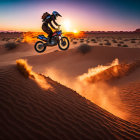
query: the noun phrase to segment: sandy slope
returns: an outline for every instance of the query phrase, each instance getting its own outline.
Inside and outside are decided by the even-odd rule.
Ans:
[[[11,50],[6,49],[4,45],[0,44],[0,66],[11,64],[14,64],[16,60],[16,59],[23,58],[28,57],[26,56],[43,55],[38,53],[34,50],[34,43],[30,44],[26,43],[22,43],[20,44],[15,48]],[[55,48],[57,47],[53,48],[49,47],[51,48],[47,48],[47,52],[44,52],[43,54],[51,52],[57,49]]]
[[[131,118],[130,116],[129,121],[135,122],[136,123],[140,125],[140,101],[139,103],[140,99],[140,82],[133,82],[129,84],[120,88],[120,92],[123,94],[120,94],[120,96],[125,107],[126,105],[127,107],[126,113],[127,112],[131,112]]]
[[[96,88],[90,93],[90,86],[83,87],[87,95],[83,97],[71,90],[72,89],[76,90],[73,85],[77,84],[75,78],[87,72],[89,68],[94,68],[100,65],[106,65],[112,62],[117,57],[121,62],[126,63],[132,62],[135,60],[140,60],[140,49],[136,48],[122,48],[100,47],[95,47],[88,53],[84,55],[78,52],[77,49],[71,49],[67,51],[55,51],[56,47],[47,49],[49,50],[42,54],[35,52],[31,45],[24,45],[9,52],[1,47],[0,50],[0,94],[1,104],[0,108],[1,113],[0,122],[0,139],[18,139],[40,139],[38,138],[47,139],[120,139],[138,139],[140,134],[140,129],[139,124],[140,114],[139,110],[140,106],[139,102],[140,98],[140,68],[136,68],[133,72],[126,76],[112,81],[104,86],[98,84]],[[41,88],[39,83],[44,84],[40,80],[38,83],[31,79],[25,78],[18,72],[15,65],[7,66],[5,65],[15,64],[15,60],[19,58],[25,58],[33,66],[33,70],[39,73],[43,73],[57,81],[71,88],[69,89],[55,82],[48,78],[46,78],[47,82],[51,85],[52,88],[45,90]],[[101,104],[96,101],[101,99],[101,103],[106,101],[106,107],[103,106],[108,112],[97,106]],[[94,94],[92,102],[86,100],[93,94]],[[121,117],[119,114],[123,115],[123,112],[128,117]],[[112,113],[124,119],[113,116],[111,113]],[[120,91],[114,93],[114,88]],[[97,96],[99,94],[104,96]],[[122,119],[128,120],[126,122]],[[79,45],[78,43],[75,47]],[[80,93],[78,89],[78,93]]]
[[[34,139],[49,139],[54,140],[58,139],[63,140],[74,139],[85,140],[92,139],[90,140],[105,139],[140,139],[140,127],[138,126],[118,118],[94,104],[82,97],[78,94],[72,90],[65,87],[55,82],[48,78],[46,78],[47,82],[53,87],[44,91],[34,80],[24,77],[17,69],[15,65],[0,68],[0,113],[0,139]]]
[[[80,93],[77,89],[77,87],[75,88],[75,84],[77,84],[75,78],[80,75],[87,72],[89,68],[94,68],[98,66],[99,65],[106,65],[112,62],[115,58],[119,59],[120,63],[130,63],[136,60],[140,60],[140,49],[138,48],[120,48],[98,47],[93,47],[93,49],[88,53],[84,55],[78,52],[77,51],[76,49],[72,49],[67,51],[62,52],[64,51],[53,52],[48,54],[44,54],[39,56],[35,56],[27,57],[28,62],[33,66],[33,70],[37,72],[46,74],[46,73],[53,79],[77,91]],[[139,111],[133,111],[136,107],[137,109],[135,110],[140,110],[140,106],[138,100],[140,100],[139,90],[139,86],[135,85],[134,86],[134,91],[128,88],[131,83],[140,83],[140,68],[138,67],[132,72],[128,75],[126,75],[120,79],[116,79],[110,82],[109,85],[111,86],[111,91],[110,88],[108,93],[105,88],[101,86],[96,86],[104,93],[102,97],[103,98],[109,95],[110,96],[106,98],[109,100],[109,105],[107,102],[105,109],[106,109],[110,112],[128,121],[132,121],[136,123],[139,123],[140,115]],[[102,103],[97,103],[98,98],[96,94],[101,94],[95,89],[90,94],[88,90],[91,87],[87,86],[86,89],[82,88],[88,93],[81,93],[85,98],[92,99],[93,98],[93,102],[99,105]],[[114,98],[113,94],[114,90],[112,90],[115,86],[119,92],[114,91],[116,95]],[[108,110],[108,106],[110,106],[110,101],[112,105],[113,104],[113,109],[109,109]],[[123,113],[127,114],[127,117],[124,117],[119,114],[123,114]],[[114,108],[115,107],[119,108],[116,111]],[[122,89],[126,89],[126,92],[122,92],[125,91],[120,89]],[[121,113],[116,113],[120,111],[121,109]],[[92,98],[92,94],[95,94]],[[131,91],[131,97],[130,95],[130,90]],[[87,97],[89,93],[89,98]],[[136,86],[137,90],[135,90]],[[87,94],[87,96],[84,95]],[[102,99],[101,102],[103,102]],[[96,97],[97,99],[94,98]],[[129,101],[128,99],[129,96]],[[119,100],[117,99],[120,98]],[[105,105],[101,106],[102,107]]]
[[[45,70],[45,68],[51,67],[55,68],[59,70],[62,70],[68,74],[72,76],[78,75],[83,73],[87,71],[89,68],[98,66],[99,65],[105,65],[111,62],[116,58],[118,58],[120,62],[130,62],[136,59],[140,59],[140,49],[138,48],[122,48],[104,47],[93,47],[93,49],[88,53],[84,55],[78,52],[77,53],[77,49],[72,49],[67,51],[63,51],[53,52],[48,54],[44,54],[39,56],[27,57],[28,61],[32,66],[33,64],[34,70],[35,70],[39,72],[44,72]]]

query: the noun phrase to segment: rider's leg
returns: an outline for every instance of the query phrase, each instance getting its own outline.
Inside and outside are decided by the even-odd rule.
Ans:
[[[53,33],[51,29],[49,28],[48,27],[48,32],[49,36],[48,34],[49,39],[49,43],[51,43],[51,41]]]
[[[51,43],[51,40],[53,32],[52,32],[51,28],[47,26],[44,24],[42,26],[42,30],[46,33],[48,34],[49,39],[49,43]]]

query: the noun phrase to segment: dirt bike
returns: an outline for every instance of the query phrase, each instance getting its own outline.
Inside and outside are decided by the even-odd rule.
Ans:
[[[58,45],[59,49],[63,50],[67,50],[69,47],[69,39],[66,37],[62,35],[62,30],[61,32],[60,27],[59,25],[58,30],[55,31],[52,36],[51,42],[49,42],[49,38],[47,38],[43,35],[39,35],[36,37],[42,41],[37,41],[34,46],[35,50],[39,53],[41,53],[45,51],[46,49],[46,47],[52,47]]]

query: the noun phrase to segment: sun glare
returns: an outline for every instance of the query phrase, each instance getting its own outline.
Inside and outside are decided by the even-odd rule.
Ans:
[[[78,33],[78,31],[76,30],[74,30],[73,33]]]
[[[71,27],[71,23],[70,20],[66,19],[68,20],[64,20],[63,24],[64,28],[67,32],[69,32]]]

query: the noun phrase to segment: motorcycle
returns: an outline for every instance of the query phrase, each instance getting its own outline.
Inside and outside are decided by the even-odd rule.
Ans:
[[[37,41],[34,46],[35,50],[39,53],[41,53],[45,51],[46,49],[46,47],[52,47],[58,45],[59,49],[63,50],[67,50],[69,47],[69,39],[66,37],[62,35],[62,30],[61,32],[60,27],[59,25],[58,30],[55,31],[52,36],[51,42],[49,42],[49,38],[47,38],[43,35],[39,35],[36,37],[42,41]]]

